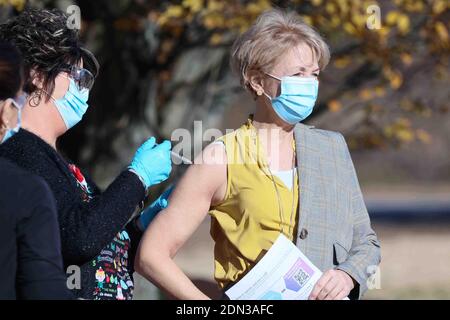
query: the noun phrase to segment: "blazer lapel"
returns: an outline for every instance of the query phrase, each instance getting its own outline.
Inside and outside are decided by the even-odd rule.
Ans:
[[[295,241],[298,245],[302,244],[306,241],[299,240],[302,230],[306,227],[309,213],[313,208],[313,197],[312,189],[314,181],[313,177],[314,173],[311,169],[314,165],[314,159],[318,157],[313,153],[316,152],[311,146],[311,136],[312,132],[310,130],[314,126],[308,126],[300,123],[295,126],[294,133],[296,146],[297,162],[299,193],[298,220],[297,223],[298,226]],[[302,248],[304,246],[298,246]]]

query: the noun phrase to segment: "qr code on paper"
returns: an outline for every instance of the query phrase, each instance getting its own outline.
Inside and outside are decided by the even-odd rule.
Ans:
[[[294,275],[294,280],[298,283],[300,287],[302,287],[307,283],[310,278],[310,275],[301,268],[300,267]]]

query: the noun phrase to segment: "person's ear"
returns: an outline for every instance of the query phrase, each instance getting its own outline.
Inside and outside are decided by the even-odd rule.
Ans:
[[[38,72],[36,70],[32,69],[31,71],[30,69],[30,79],[32,79],[32,83],[35,87],[35,88],[40,90],[43,89],[44,83],[42,75]]]
[[[8,99],[0,103],[0,135],[2,135],[6,130],[10,128],[10,126],[11,116],[9,111],[12,107],[11,104],[12,103],[11,99]]]
[[[261,96],[264,92],[264,86],[263,88],[264,83],[264,79],[260,71],[254,70],[250,70],[247,75],[249,88],[253,91],[256,96]]]
[[[31,71],[30,69],[31,88],[28,88],[31,93],[30,96],[29,102],[30,106],[35,107],[39,106],[41,102],[43,97],[47,97],[48,95],[53,93],[48,93],[46,92],[46,88],[44,88],[44,78],[42,74],[38,72],[34,69],[32,69]]]

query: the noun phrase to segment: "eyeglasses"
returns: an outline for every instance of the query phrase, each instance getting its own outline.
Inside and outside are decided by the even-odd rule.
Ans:
[[[75,66],[68,66],[65,70],[69,75],[75,82],[79,90],[86,89],[91,90],[95,81],[95,77],[93,75],[89,70]]]

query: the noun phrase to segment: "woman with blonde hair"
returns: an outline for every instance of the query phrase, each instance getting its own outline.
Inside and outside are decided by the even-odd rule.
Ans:
[[[173,258],[179,249],[192,234],[209,212],[212,219],[211,234],[215,242],[215,279],[224,291],[240,280],[266,253],[281,233],[291,240],[324,273],[313,289],[309,299],[328,299],[359,298],[367,289],[366,281],[380,261],[379,243],[371,225],[348,149],[342,134],[317,129],[300,123],[311,114],[318,94],[319,74],[326,66],[330,57],[328,46],[316,31],[304,23],[294,14],[276,10],[264,12],[251,27],[237,39],[232,49],[231,62],[243,85],[256,99],[256,111],[240,128],[210,144],[188,169],[171,196],[169,205],[152,223],[141,241],[136,262],[137,271],[172,295],[180,299],[203,299],[208,297],[198,289],[174,262]]]

